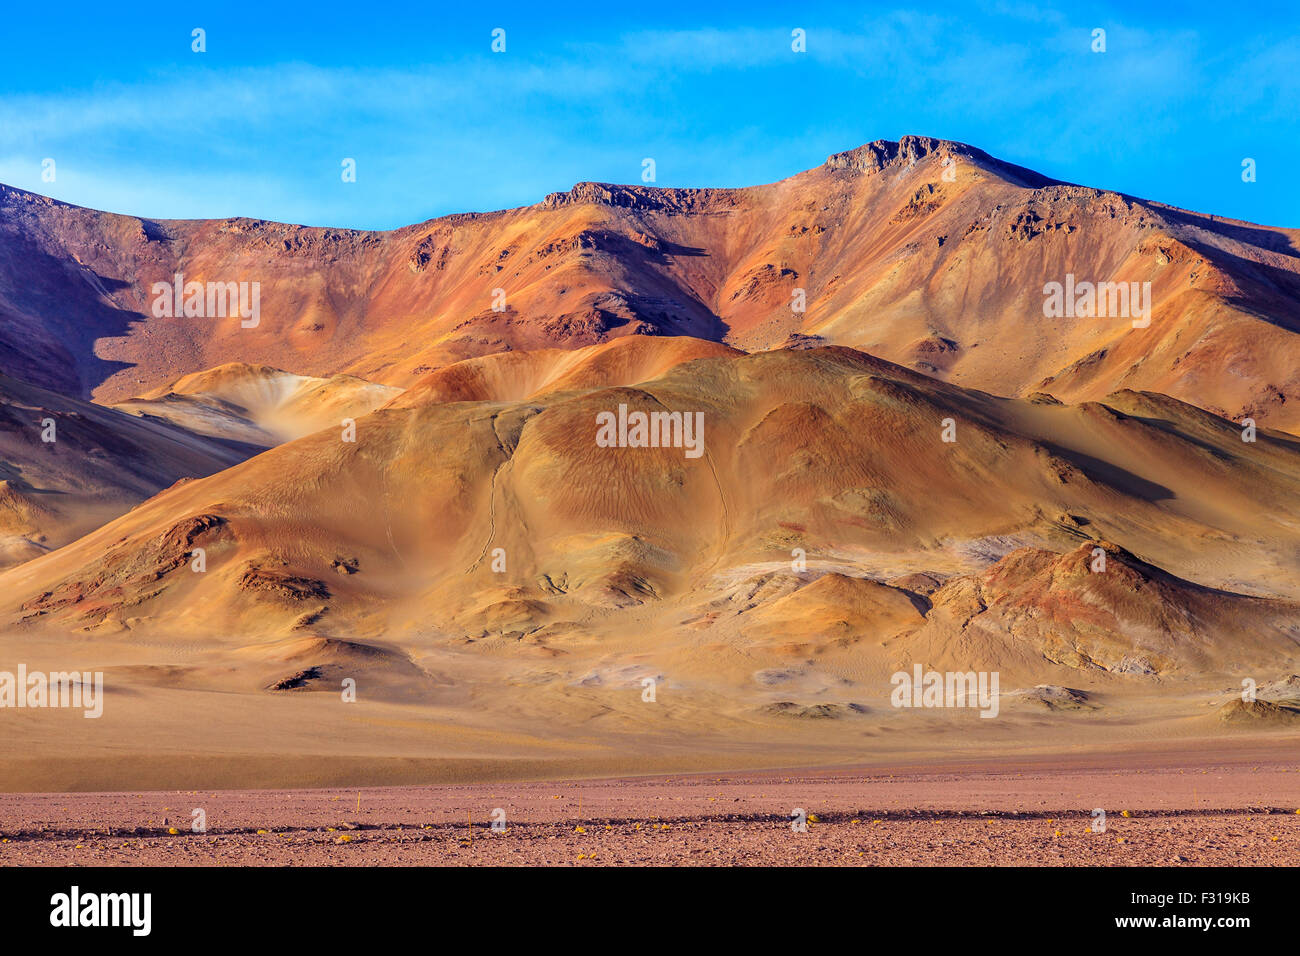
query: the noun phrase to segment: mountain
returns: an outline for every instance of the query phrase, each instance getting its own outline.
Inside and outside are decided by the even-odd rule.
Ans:
[[[823,165],[777,183],[740,189],[676,189],[584,183],[518,210],[452,215],[385,233],[302,227],[255,220],[157,221],[93,212],[9,188],[0,190],[0,372],[84,398],[117,403],[225,363],[267,365],[318,378],[346,374],[401,388],[460,359],[518,350],[577,349],[629,335],[690,336],[753,351],[789,344],[846,344],[959,385],[1013,397],[1044,390],[1068,401],[1097,400],[1119,389],[1161,392],[1236,420],[1244,416],[1289,432],[1300,426],[1297,386],[1300,274],[1297,232],[1230,221],[1102,190],[1060,183],[957,143],[910,135],[833,155]],[[179,275],[186,281],[258,283],[260,312],[254,328],[235,317],[156,317],[154,285]],[[1137,329],[1128,315],[1093,318],[1045,317],[1046,286],[1150,282],[1149,325]],[[1106,313],[1124,304],[1103,296]],[[791,309],[802,289],[805,311]]]
[[[0,766],[10,787],[73,779],[110,787],[191,788],[196,759],[224,786],[520,776],[840,763],[876,756],[1080,747],[1294,732],[1293,684],[1300,660],[1300,439],[1297,435],[1296,235],[1049,180],[960,144],[912,137],[865,146],[777,184],[721,191],[585,184],[520,210],[453,216],[382,234],[243,221],[168,222],[99,213],[0,189],[0,658],[50,670],[103,670],[108,698],[94,733],[25,709],[0,741]],[[1000,675],[1005,712],[988,721],[963,708],[896,708],[891,683],[914,668]],[[250,306],[220,317],[176,314],[176,274]],[[1113,283],[1138,308],[1084,317],[1088,283]]]

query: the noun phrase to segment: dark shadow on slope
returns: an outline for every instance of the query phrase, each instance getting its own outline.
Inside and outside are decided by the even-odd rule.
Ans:
[[[96,357],[94,344],[100,339],[127,336],[133,323],[146,321],[142,314],[113,306],[104,297],[129,288],[131,283],[103,276],[70,260],[61,260],[43,251],[21,234],[0,245],[0,329],[0,373],[86,401],[101,382],[132,365]]]
[[[1291,332],[1300,333],[1300,272],[1294,272],[1237,255],[1196,240],[1180,236],[1180,241],[1230,276],[1242,287],[1244,295],[1221,295],[1222,300],[1236,309]]]
[[[1293,258],[1300,258],[1300,254],[1283,233],[1270,228],[1221,220],[1212,216],[1171,207],[1161,207],[1160,211],[1165,218],[1176,223],[1205,230],[1266,251],[1280,254]]]
[[[1139,497],[1148,501],[1170,500],[1176,496],[1170,489],[1103,460],[1048,441],[1039,441],[1040,445],[1058,457],[1068,462],[1093,480],[1106,484],[1129,495]]]

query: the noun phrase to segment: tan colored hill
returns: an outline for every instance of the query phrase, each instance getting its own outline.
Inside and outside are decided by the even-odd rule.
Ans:
[[[1300,648],[1300,603],[1252,597],[1192,583],[1156,568],[1107,541],[1089,541],[1062,555],[1035,546],[1017,550],[980,573],[953,578],[931,596],[933,607],[925,626],[907,648],[909,658],[925,660],[939,669],[997,669],[1029,678],[1047,662],[1074,669],[1142,676],[1213,673],[1254,673],[1294,656]],[[959,630],[964,638],[956,654],[951,638]],[[970,660],[973,647],[979,647],[977,659]]]
[[[183,377],[167,387],[111,406],[132,415],[163,420],[196,433],[267,448],[330,427],[340,427],[343,420],[359,418],[401,394],[401,389],[378,385],[348,376],[323,379],[297,375],[268,367],[233,363]]]
[[[1117,389],[1161,392],[1218,413],[1293,431],[1300,425],[1296,370],[1300,365],[1300,260],[1295,231],[1228,221],[1101,190],[1058,183],[960,144],[914,136],[868,144],[781,182],[742,189],[669,189],[584,183],[518,210],[450,216],[384,233],[292,226],[253,220],[155,221],[93,212],[12,189],[0,189],[0,371],[69,393],[117,403],[229,361],[272,366],[319,378],[345,374],[403,388],[456,360],[510,351],[584,347],[627,335],[692,336],[757,351],[788,342],[847,344],[964,386],[1020,397],[1043,389],[1066,401],[1100,400]],[[179,273],[191,282],[259,282],[261,321],[249,329],[236,317],[155,317],[153,286]],[[1079,283],[1151,283],[1151,325],[1134,329],[1131,317],[1045,318],[1044,288],[1069,276]],[[791,309],[800,289],[807,309]]]
[[[1057,742],[1141,734],[1143,740],[1219,732],[1209,712],[1244,675],[1268,683],[1295,672],[1300,654],[1300,443],[1267,430],[1247,444],[1234,424],[1161,396],[1130,392],[1080,405],[1005,399],[950,385],[848,348],[700,356],[639,384],[528,390],[524,399],[399,401],[359,419],[355,444],[329,429],[278,446],[218,474],[172,488],[72,544],[0,574],[7,636],[36,661],[66,659],[70,637],[88,666],[106,666],[116,717],[98,740],[145,733],[152,753],[334,754],[341,759],[466,754],[508,761],[537,753],[635,770],[641,760],[687,759],[843,761],[864,753],[940,749],[952,733],[975,749],[1037,738],[1051,715]],[[901,711],[889,705],[891,675],[916,665],[943,670],[998,670],[1008,702],[1005,720],[985,721],[963,710]],[[596,417],[622,405],[629,411],[704,413],[704,453],[692,459],[683,447],[601,447]],[[197,736],[154,730],[161,709],[203,716]],[[345,679],[356,680],[363,709],[339,702]],[[30,732],[55,746],[61,731],[45,723]],[[641,700],[646,679],[658,689],[655,708]]]
[[[628,385],[658,377],[677,365],[698,358],[740,354],[736,350],[717,343],[685,337],[659,338],[629,336],[574,350],[551,349],[527,352],[505,352],[457,362],[425,375],[392,404],[396,407],[412,407],[433,402],[466,401],[517,401],[545,394],[601,386]]]
[[[107,408],[74,400],[0,375],[0,569],[62,546],[95,529],[180,479],[208,476],[248,457],[254,449],[214,440],[160,422],[140,420]]]

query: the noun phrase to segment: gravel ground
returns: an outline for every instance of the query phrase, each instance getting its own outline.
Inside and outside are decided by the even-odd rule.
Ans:
[[[1127,758],[1117,767],[1089,768],[1042,761],[1016,769],[975,764],[938,771],[918,769],[765,773],[535,783],[322,790],[0,795],[0,865],[345,865],[837,865],[1152,865],[1295,865],[1300,862],[1300,763],[1236,756],[1218,762]],[[791,813],[797,808],[807,812],[807,832],[792,830]],[[1093,807],[1105,809],[1105,832],[1093,831]],[[494,833],[490,817],[496,807],[504,811],[505,830]],[[191,829],[196,807],[205,812],[206,832]]]

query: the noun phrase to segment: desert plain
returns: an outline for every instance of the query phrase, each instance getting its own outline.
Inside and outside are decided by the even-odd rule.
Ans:
[[[0,795],[0,865],[119,866],[492,866],[515,865],[568,866],[1294,866],[1300,857],[1300,767],[1292,748],[1254,742],[1228,750],[1179,747],[1088,755],[918,762],[887,767],[582,779],[559,781],[375,788]]]

